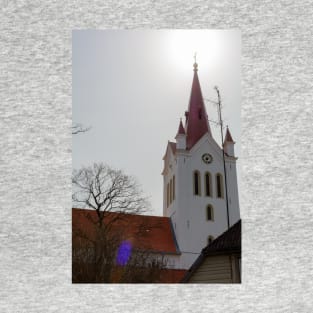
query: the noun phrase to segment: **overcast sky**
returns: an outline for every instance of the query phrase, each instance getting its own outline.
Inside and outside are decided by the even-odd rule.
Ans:
[[[73,169],[99,162],[103,162],[136,177],[146,195],[150,197],[151,207],[150,215],[162,215],[163,195],[162,178],[163,158],[168,140],[175,141],[179,120],[187,109],[190,95],[193,73],[194,53],[197,52],[198,74],[204,98],[216,100],[215,84],[219,87],[222,98],[224,123],[228,124],[235,143],[235,152],[238,157],[237,170],[240,181],[240,147],[241,125],[240,121],[241,93],[241,39],[240,32],[236,30],[204,31],[191,31],[183,30],[131,31],[109,30],[97,31],[73,31],[73,81],[73,123],[78,122],[93,127],[88,132],[73,136]],[[216,108],[211,102],[206,102],[209,119],[217,120]],[[211,127],[215,140],[220,144],[219,129],[211,122]]]

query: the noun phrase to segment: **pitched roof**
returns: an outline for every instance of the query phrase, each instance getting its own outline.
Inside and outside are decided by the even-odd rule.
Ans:
[[[207,114],[202,95],[201,89],[197,72],[197,62],[194,65],[194,75],[192,85],[190,98],[188,112],[186,112],[186,123],[187,145],[187,149],[191,149],[198,141],[204,134],[208,132],[211,135],[210,127],[208,122],[208,118]]]
[[[110,212],[106,212],[103,222],[104,224],[114,220],[112,224],[111,232],[118,232],[123,231],[123,240],[129,241],[134,249],[150,251],[155,253],[174,254],[180,254],[176,244],[176,241],[170,218],[158,216],[136,215]],[[72,226],[74,230],[83,232],[89,238],[95,240],[98,226],[96,224],[98,220],[97,212],[94,210],[90,210],[74,208],[72,210]]]
[[[241,248],[241,220],[240,220],[218,237],[210,244],[206,247],[203,250],[204,255],[206,256],[213,253],[214,252],[224,252],[232,250],[240,250]]]
[[[218,237],[211,243],[206,246],[202,251],[200,255],[192,265],[184,277],[180,282],[188,282],[193,274],[200,266],[203,262],[207,256],[217,254],[225,254],[233,252],[241,252],[241,219],[230,228]]]

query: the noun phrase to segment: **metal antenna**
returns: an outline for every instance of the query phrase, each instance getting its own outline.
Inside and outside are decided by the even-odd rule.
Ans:
[[[214,105],[218,105],[218,102],[216,101],[210,100],[212,99],[203,98],[203,100],[214,104]],[[209,122],[213,123],[217,126],[221,124],[220,123],[219,121],[216,121],[208,119]]]
[[[228,230],[230,226],[229,213],[228,197],[227,178],[226,168],[225,159],[225,153],[223,145],[224,141],[223,136],[223,124],[221,108],[221,99],[219,90],[217,86],[215,86],[214,89],[216,90],[218,98],[217,106],[218,110],[218,114],[220,126],[221,134],[222,149],[223,157],[224,174],[225,188],[226,205],[227,213],[227,220]]]

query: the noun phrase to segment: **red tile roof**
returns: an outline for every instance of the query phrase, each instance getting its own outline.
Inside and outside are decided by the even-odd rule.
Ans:
[[[172,229],[170,218],[166,217],[141,215],[126,214],[107,212],[102,222],[105,224],[111,220],[116,219],[112,224],[111,232],[118,232],[123,231],[123,240],[128,240],[134,249],[147,250],[155,253],[174,254],[178,254],[180,253],[177,248],[173,230]],[[97,226],[94,224],[99,220],[95,210],[91,210],[72,208],[72,227],[77,231],[81,231],[90,238],[95,239]]]
[[[187,149],[191,149],[205,133],[209,133],[211,135],[210,127],[208,122],[208,118],[207,114],[202,95],[201,89],[197,72],[197,65],[195,62],[194,69],[194,74],[191,92],[189,104],[188,112],[186,112],[186,123],[187,145]]]

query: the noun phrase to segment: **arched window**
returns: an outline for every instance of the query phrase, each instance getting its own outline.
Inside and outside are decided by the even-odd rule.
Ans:
[[[212,196],[212,189],[211,174],[208,172],[206,172],[205,175],[205,190],[206,196]]]
[[[217,194],[217,198],[223,198],[224,196],[223,183],[223,179],[221,174],[219,173],[217,174],[216,175],[216,186]]]
[[[175,176],[173,176],[173,200],[175,200]]]
[[[209,221],[213,221],[214,219],[214,211],[212,206],[210,205],[208,205],[207,208],[206,212],[207,214],[207,220]]]
[[[208,244],[211,244],[213,242],[214,238],[213,236],[209,236],[208,239]]]
[[[169,192],[170,194],[169,187],[169,183],[167,183],[167,193],[166,191],[167,195],[167,207],[169,207]]]
[[[193,179],[194,191],[194,195],[201,195],[200,188],[201,190],[200,181],[200,176],[199,171],[195,171],[193,175],[194,176]]]

